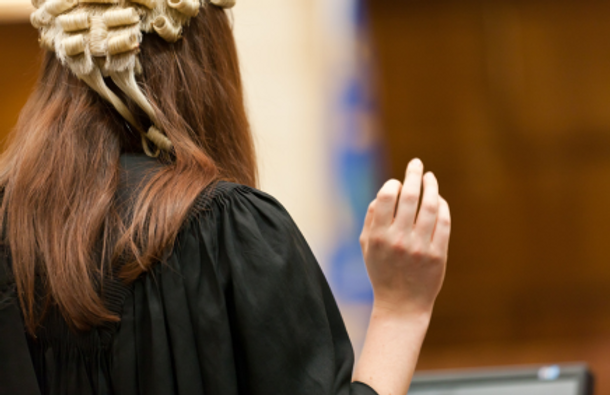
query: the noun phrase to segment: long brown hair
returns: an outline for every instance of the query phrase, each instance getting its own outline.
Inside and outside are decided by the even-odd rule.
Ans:
[[[133,205],[132,219],[126,224],[118,213],[116,198],[119,181],[121,152],[141,150],[139,136],[127,127],[124,120],[102,99],[61,65],[53,54],[46,54],[39,80],[14,129],[6,150],[0,158],[0,186],[4,191],[0,215],[4,239],[11,252],[15,281],[28,332],[35,333],[47,306],[56,305],[69,323],[76,329],[85,330],[106,322],[120,320],[106,309],[99,291],[99,282],[121,256],[129,258],[120,275],[125,281],[132,282],[161,258],[164,251],[171,246],[195,199],[214,180],[223,179],[254,186],[256,182],[256,165],[252,140],[244,106],[241,80],[235,45],[228,16],[222,9],[208,4],[185,29],[183,39],[170,45],[154,35],[146,35],[141,46],[142,75],[139,82],[157,112],[161,128],[174,143],[174,152],[159,159],[164,164],[143,186]],[[138,113],[137,106],[130,104],[131,111]]]

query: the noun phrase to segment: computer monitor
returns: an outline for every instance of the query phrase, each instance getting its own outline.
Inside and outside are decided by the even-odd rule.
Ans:
[[[420,373],[415,375],[407,395],[593,395],[593,377],[586,364],[572,364],[570,365],[554,365],[504,368],[495,368],[480,370],[469,370]]]

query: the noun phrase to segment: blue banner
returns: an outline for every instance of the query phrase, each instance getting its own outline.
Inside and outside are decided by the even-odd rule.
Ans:
[[[338,138],[334,141],[333,152],[334,177],[340,198],[342,211],[336,245],[331,256],[328,274],[334,293],[341,303],[372,303],[372,291],[364,263],[359,243],[359,237],[369,203],[373,200],[385,177],[385,156],[378,125],[378,103],[375,90],[374,55],[371,44],[367,10],[362,0],[352,0],[350,20],[342,26],[350,31],[342,36],[354,42],[345,44],[353,52],[342,65],[343,73],[337,74],[341,79],[335,101],[335,115],[339,121]]]

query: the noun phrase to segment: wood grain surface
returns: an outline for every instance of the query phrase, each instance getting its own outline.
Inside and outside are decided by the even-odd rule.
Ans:
[[[16,124],[20,111],[27,99],[36,80],[42,58],[42,52],[38,45],[38,32],[28,23],[17,23],[15,24],[0,24],[0,53],[2,57],[0,63],[0,141],[4,141],[6,135]]]
[[[370,2],[374,38],[379,58],[382,116],[394,178],[400,178],[409,159],[418,156],[438,176],[442,193],[451,204],[454,225],[446,284],[440,295],[419,367],[425,369],[584,360],[591,364],[599,379],[599,394],[610,394],[610,308],[610,74],[610,3],[597,1],[434,1],[430,2],[377,0]]]

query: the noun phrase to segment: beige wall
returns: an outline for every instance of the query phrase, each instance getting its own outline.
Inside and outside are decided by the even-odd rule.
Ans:
[[[291,213],[318,255],[323,259],[332,233],[332,211],[328,204],[329,185],[327,145],[328,139],[324,134],[326,92],[323,82],[324,70],[323,49],[319,32],[320,24],[318,0],[240,0],[234,11],[235,35],[241,58],[249,111],[260,160],[261,188],[278,198]]]
[[[34,8],[29,0],[0,0],[0,23],[15,22],[22,22],[27,21],[27,19]]]

